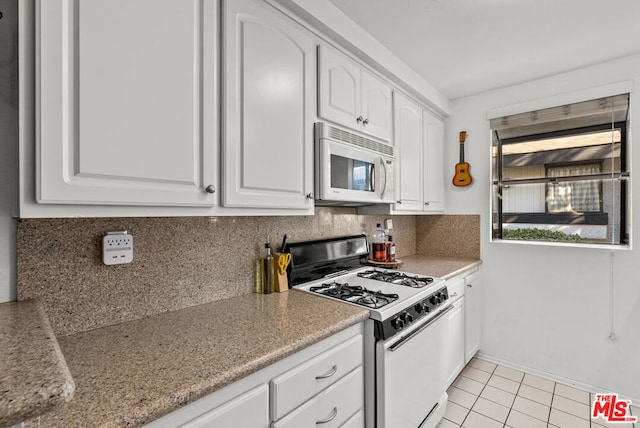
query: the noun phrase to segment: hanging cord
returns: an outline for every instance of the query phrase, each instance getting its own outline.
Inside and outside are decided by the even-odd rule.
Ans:
[[[614,269],[615,253],[612,247],[609,251],[609,324],[610,330],[608,338],[611,342],[615,342],[617,340],[617,336],[615,332],[615,280]],[[610,158],[612,163],[611,168],[612,175],[610,188],[611,200],[611,209],[613,212],[613,217],[616,218],[615,212],[617,208],[616,203],[616,190],[617,186],[614,177],[615,168],[613,162],[615,154],[614,155],[615,137],[614,113],[612,110],[611,115],[611,122],[612,126],[611,133],[611,156]],[[611,235],[611,244],[614,244],[616,230],[615,223],[609,232]],[[620,179],[616,182],[620,185]]]
[[[613,342],[617,340],[617,336],[615,332],[614,305],[614,299],[615,295],[614,291],[614,258],[615,254],[613,249],[609,251],[609,288],[609,315],[610,319],[609,322],[610,332],[608,336],[609,340]]]

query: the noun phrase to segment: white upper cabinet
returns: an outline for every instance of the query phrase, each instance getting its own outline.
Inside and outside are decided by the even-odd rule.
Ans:
[[[445,209],[444,194],[443,146],[444,142],[444,124],[442,120],[428,111],[414,100],[395,90],[394,97],[394,143],[397,149],[398,168],[396,168],[396,198],[397,202],[390,207],[379,206],[365,207],[359,208],[361,214],[374,213],[397,214],[443,213]]]
[[[223,185],[222,204],[226,207],[296,209],[313,210],[313,113],[315,105],[315,73],[314,42],[310,34],[288,18],[264,3],[254,0],[231,0],[224,3],[224,59],[223,86],[224,90],[223,137]]]
[[[442,120],[424,109],[423,112],[423,175],[424,179],[423,192],[424,192],[423,199],[424,202],[423,211],[441,213],[445,211],[444,192],[444,166],[444,124]]]
[[[394,140],[398,155],[398,163],[396,183],[397,195],[397,202],[394,208],[399,211],[422,211],[423,201],[422,156],[422,106],[396,91],[394,101],[394,115],[395,119]]]
[[[387,142],[391,140],[392,132],[392,88],[384,82],[342,54],[326,46],[319,45],[318,50],[319,72],[319,91],[318,115],[322,118],[381,139]]]
[[[36,200],[41,203],[65,204],[182,206],[215,206],[215,160],[217,100],[215,80],[216,70],[216,13],[214,0],[42,0],[37,2],[36,107]]]

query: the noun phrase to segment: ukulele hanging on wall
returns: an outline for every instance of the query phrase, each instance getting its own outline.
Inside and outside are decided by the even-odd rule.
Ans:
[[[461,131],[459,135],[460,149],[460,161],[455,167],[455,174],[452,181],[453,185],[460,187],[467,186],[472,183],[472,178],[469,172],[469,163],[464,161],[464,143],[466,139],[466,131]]]

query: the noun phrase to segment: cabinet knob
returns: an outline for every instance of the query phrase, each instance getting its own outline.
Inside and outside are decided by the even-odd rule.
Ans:
[[[314,197],[313,193],[308,193],[306,196],[307,199],[314,199]]]
[[[397,204],[402,204],[402,201],[401,200],[397,200],[396,203]]]
[[[369,119],[367,118],[365,119],[364,119],[362,123],[365,125],[367,125],[369,123]]]
[[[357,120],[357,123],[360,123],[364,121],[365,120],[362,116],[358,116],[356,120]]]
[[[468,283],[470,284],[467,284],[467,287],[472,288],[472,283]]]
[[[424,204],[427,206],[431,205],[430,204],[430,202],[425,202]]]
[[[211,194],[215,193],[216,189],[214,185],[208,185],[205,189],[206,192]]]

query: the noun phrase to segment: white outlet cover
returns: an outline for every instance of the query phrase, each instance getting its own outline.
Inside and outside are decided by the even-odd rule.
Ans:
[[[131,263],[133,260],[133,236],[127,233],[109,233],[103,237],[103,261],[105,265],[113,265]]]

